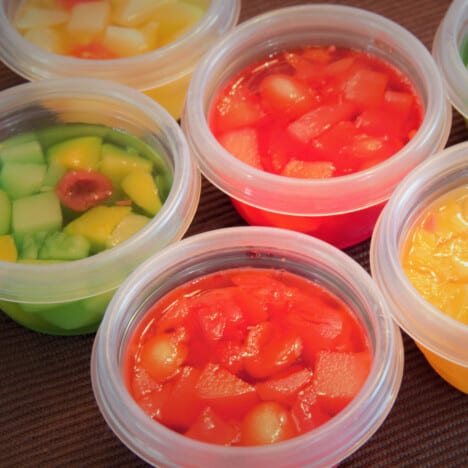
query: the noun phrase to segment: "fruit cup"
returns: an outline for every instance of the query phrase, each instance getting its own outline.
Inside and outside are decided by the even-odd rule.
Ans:
[[[161,251],[135,270],[121,286],[109,305],[94,343],[91,362],[92,385],[98,405],[108,425],[125,445],[145,461],[155,466],[206,466],[219,467],[253,465],[260,467],[311,466],[334,466],[359,448],[380,426],[393,405],[400,386],[403,368],[403,350],[400,332],[393,322],[377,287],[364,269],[338,249],[313,237],[289,230],[267,227],[244,226],[217,230],[192,236]],[[361,332],[366,339],[360,342],[370,363],[353,398],[334,416],[320,420],[322,412],[310,406],[316,383],[303,381],[306,349],[321,349],[325,357],[347,354],[333,353],[327,345],[308,338],[307,332],[314,334],[316,323],[299,325],[301,313],[327,316],[338,303],[347,307]],[[259,376],[263,386],[269,386],[270,376],[287,379],[290,384],[277,386],[276,397],[286,406],[288,397],[299,398],[293,424],[289,415],[287,427],[294,433],[294,424],[309,424],[315,427],[289,439],[255,446],[251,443],[238,446],[224,446],[226,434],[237,430],[230,425],[253,399],[258,402],[253,386],[240,378],[247,372]],[[304,279],[327,291],[321,307],[311,307],[318,296],[303,309],[298,304],[280,313],[284,301],[300,299]],[[164,339],[150,352],[137,358],[135,339],[141,333],[150,335],[155,327],[163,332],[155,340]],[[222,347],[245,330],[249,335],[239,359],[218,360],[219,356],[228,356],[237,346]],[[148,358],[163,365],[176,363],[175,374],[145,370],[134,367]],[[184,432],[191,414],[200,403],[199,397],[213,404],[188,431]],[[277,343],[287,336],[293,339],[295,350],[301,349],[290,362],[291,353]],[[278,334],[263,335],[264,327],[285,319],[290,324],[275,330]],[[153,305],[163,297],[171,312],[154,316]],[[225,271],[233,271],[239,288],[226,286]],[[158,414],[164,419],[168,414],[180,431],[173,430],[160,423]],[[186,345],[189,351],[185,358],[177,351],[169,361],[164,359],[167,350],[183,350]],[[337,381],[342,389],[333,395],[341,394],[349,375],[344,370]],[[212,293],[223,296],[221,310],[218,301],[208,303]],[[255,361],[256,342],[265,352],[259,361]],[[220,329],[217,325],[224,313],[232,317]],[[292,274],[301,278],[285,284],[280,281]],[[188,284],[184,300],[174,293]],[[129,389],[143,390],[137,399],[132,397]],[[341,336],[347,328],[343,323],[334,330]],[[252,429],[269,431],[269,422]],[[208,308],[191,309],[200,300]],[[181,339],[171,342],[164,341],[171,334]],[[278,351],[283,359],[267,360]],[[214,281],[220,288],[205,292]],[[128,356],[136,356],[137,364],[128,363]],[[255,316],[257,320],[245,329],[246,322]],[[259,269],[274,277],[257,276]],[[199,340],[208,340],[211,344],[196,346]],[[290,393],[278,396],[286,386],[291,389]],[[258,441],[249,431],[248,442]],[[188,387],[196,388],[197,396],[189,393]],[[230,410],[230,416],[213,416]],[[271,398],[258,390],[265,402]],[[292,366],[293,370],[285,372],[284,364]],[[321,338],[328,340],[332,336],[326,332]],[[203,324],[203,331],[197,328],[196,323]],[[257,298],[263,306],[255,307]],[[236,291],[247,295],[235,296]],[[190,310],[199,310],[191,316]]]
[[[229,195],[235,207],[249,224],[287,228],[316,236],[341,248],[355,244],[369,238],[378,215],[397,183],[413,168],[434,152],[444,147],[450,131],[451,109],[445,96],[443,83],[432,56],[414,36],[397,24],[381,16],[355,8],[335,5],[305,5],[276,10],[260,16],[238,26],[206,54],[197,67],[189,88],[182,124],[192,151],[204,175],[218,188]],[[395,141],[386,134],[386,127],[394,126],[393,111],[372,108],[356,118],[361,104],[356,83],[364,94],[363,100],[374,99],[365,96],[366,90],[388,80],[380,73],[356,71],[354,60],[360,61],[364,56],[366,60],[383,61],[391,68],[390,74],[406,83],[406,92],[388,92],[383,89],[372,95],[387,102],[420,102],[413,115],[421,115],[418,130],[408,132],[408,143],[396,142],[396,154],[378,163],[371,157],[366,160],[358,150],[365,147],[369,153],[387,151]],[[348,81],[346,102],[337,105],[333,94],[317,96],[301,82],[293,81],[301,77],[313,82],[328,73],[340,78],[340,71],[354,72],[359,79]],[[341,163],[335,156],[351,149],[358,152],[349,161],[360,160],[360,169],[352,173],[332,173]],[[227,84],[246,67],[253,67],[253,74],[239,81],[215,109],[218,119],[213,125],[214,101]],[[286,118],[289,127],[272,127],[266,137],[259,128],[267,124],[273,107],[279,120]],[[346,47],[349,55],[333,63],[327,62],[329,54],[341,54]],[[221,121],[225,131],[217,140],[211,128]],[[276,73],[276,85],[265,86],[269,69]],[[318,155],[323,148],[336,161],[332,164],[323,160]],[[241,88],[246,83],[246,95],[235,101],[236,90]],[[345,144],[337,151],[323,143],[327,138],[332,146],[343,140]],[[378,114],[388,124],[374,123],[369,116]],[[316,108],[317,99],[329,99],[329,105]],[[255,68],[268,55],[269,63]],[[313,109],[303,114],[305,109],[310,101]]]
[[[451,3],[436,32],[433,42],[432,53],[440,69],[447,88],[447,92],[451,102],[455,109],[466,119],[468,116],[468,74],[467,70],[468,60],[468,33],[466,25],[468,17],[468,5],[462,0],[456,0]]]
[[[0,4],[0,28],[3,32],[0,47],[0,59],[14,71],[30,81],[47,78],[78,77],[89,77],[117,81],[147,94],[165,107],[175,118],[179,119],[187,88],[194,66],[207,49],[235,25],[240,14],[240,1],[211,0],[164,2],[139,2],[132,0],[111,3],[106,0],[97,2],[63,1],[50,8],[50,2],[35,2],[29,12],[17,21],[18,10],[26,3],[9,0]],[[65,28],[75,40],[79,38],[83,43],[69,51],[61,42],[60,34]],[[185,25],[192,22],[196,25],[187,30]],[[104,32],[106,24],[112,27]],[[75,56],[64,55],[60,53],[71,53]],[[116,22],[106,23],[116,17]],[[21,29],[15,29],[14,24],[18,24]]]
[[[430,364],[439,375],[453,386],[463,392],[468,393],[468,307],[466,295],[467,282],[466,249],[467,229],[468,144],[464,142],[446,149],[421,165],[403,180],[392,195],[377,224],[371,241],[370,262],[372,275],[380,288],[395,320],[406,333],[411,336]],[[444,208],[436,210],[430,206],[447,196],[452,198],[443,202]]]
[[[190,156],[186,140],[176,121],[157,103],[135,90],[106,80],[65,78],[45,80],[20,85],[1,92],[0,159],[0,309],[23,326],[41,332],[60,335],[70,335],[95,332],[109,301],[118,286],[135,267],[153,253],[182,237],[193,219],[200,196],[200,174]]]

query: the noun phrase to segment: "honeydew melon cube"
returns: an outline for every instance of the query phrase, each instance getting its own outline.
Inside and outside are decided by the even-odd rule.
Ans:
[[[122,0],[115,3],[116,7],[113,16],[114,22],[122,26],[133,27],[140,25],[151,20],[158,7],[164,4],[174,3],[178,0]]]
[[[0,235],[0,261],[16,262],[17,258],[17,251],[15,242],[13,236],[9,235]]]
[[[101,156],[102,138],[95,136],[88,136],[84,137],[73,138],[56,144],[47,149],[47,159],[49,163],[57,163],[70,170],[95,170],[98,168]]]
[[[43,28],[45,27],[54,26],[66,23],[70,19],[70,14],[66,11],[56,8],[45,8],[32,6],[34,7],[22,8],[14,21],[14,25],[19,29]]]
[[[8,195],[4,190],[0,190],[0,235],[8,234],[10,230],[11,220],[11,203],[10,199]]]
[[[88,257],[90,250],[90,243],[83,235],[75,235],[58,231],[47,234],[38,252],[38,258],[44,260],[59,260],[70,261],[77,260]]]
[[[134,170],[127,175],[122,181],[121,185],[124,192],[129,196],[132,201],[150,215],[155,215],[161,208],[162,204],[158,194],[158,189],[151,173],[139,170]]]
[[[24,34],[24,38],[33,44],[49,52],[57,54],[62,54],[63,52],[62,41],[59,33],[51,28],[35,28],[29,30]]]
[[[138,29],[120,26],[111,26],[106,27],[102,42],[105,47],[106,47],[118,56],[130,56],[139,54],[149,50],[144,34]]]
[[[98,252],[106,248],[106,244],[112,233],[121,220],[131,212],[131,207],[127,206],[105,206],[101,205],[92,208],[80,216],[69,223],[63,230],[67,234],[84,236],[91,243],[91,252]]]
[[[59,124],[36,130],[35,135],[39,141],[43,148],[47,149],[56,144],[71,139],[87,136],[94,136],[103,138],[109,130],[107,126],[101,125],[78,123],[68,123],[64,124]]]
[[[74,35],[95,36],[101,33],[106,27],[109,21],[110,13],[110,4],[106,1],[93,1],[80,3],[74,6],[71,13],[71,17],[67,25],[67,31]]]
[[[23,132],[12,136],[0,142],[0,151],[4,150],[4,149],[24,143],[35,140],[36,136],[34,132]]]
[[[110,143],[104,143],[102,146],[102,153],[100,165],[100,171],[112,180],[115,184],[119,185],[124,177],[134,170],[139,170],[151,173],[153,169],[153,165],[151,161],[140,156],[128,152],[117,146]]]
[[[44,154],[41,146],[37,140],[30,140],[28,141],[20,141],[16,144],[10,144],[0,148],[0,161],[3,163],[9,162],[34,163],[44,163]]]
[[[57,196],[54,192],[45,192],[13,200],[12,207],[12,232],[20,238],[25,234],[29,233],[33,233],[41,231],[53,231],[61,229],[62,225],[62,214],[59,200]]]
[[[25,163],[19,163],[10,162],[3,164],[0,174],[0,183],[12,199],[16,199],[28,196],[39,191],[41,187],[46,174],[47,168],[45,164]]]
[[[114,247],[124,241],[128,239],[139,231],[148,224],[151,220],[151,218],[131,212],[122,219],[112,232],[106,243],[106,248],[110,248]]]
[[[58,163],[53,162],[47,166],[47,170],[41,187],[41,191],[47,191],[54,190],[57,184],[63,176],[67,171],[65,167]]]
[[[32,260],[37,259],[39,254],[39,250],[44,240],[48,233],[47,231],[38,231],[40,232],[26,233],[22,237],[17,239],[17,245],[19,248],[19,260],[25,260],[27,259]]]

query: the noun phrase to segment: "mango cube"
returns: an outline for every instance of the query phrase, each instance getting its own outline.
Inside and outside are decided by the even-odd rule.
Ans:
[[[106,248],[112,248],[124,241],[128,239],[139,231],[148,224],[151,220],[151,218],[133,213],[129,213],[128,215],[123,218],[113,231],[106,244]]]
[[[147,213],[154,216],[161,208],[162,204],[158,194],[158,189],[152,175],[148,172],[135,170],[129,173],[123,180],[121,186],[124,191],[136,205],[140,207]]]
[[[102,138],[94,136],[81,137],[70,139],[54,145],[49,148],[47,152],[47,157],[49,164],[57,163],[66,169],[75,170],[96,170],[99,164],[101,155]]]
[[[11,235],[2,235],[0,238],[0,261],[16,262],[17,258],[17,251],[15,241]]]

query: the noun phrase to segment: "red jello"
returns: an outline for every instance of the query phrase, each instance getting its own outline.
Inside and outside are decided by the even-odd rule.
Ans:
[[[271,444],[285,440],[313,429],[326,422],[343,409],[356,395],[367,378],[372,358],[367,335],[348,307],[337,297],[314,282],[285,271],[265,269],[237,268],[208,275],[180,286],[156,302],[131,337],[125,356],[125,377],[127,388],[135,400],[148,415],[173,430],[192,438],[211,443],[230,446]]]

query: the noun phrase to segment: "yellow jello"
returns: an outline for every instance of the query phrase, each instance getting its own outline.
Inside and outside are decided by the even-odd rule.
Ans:
[[[171,43],[196,25],[201,19],[208,8],[209,0],[24,0],[18,10],[13,22],[14,27],[29,41],[40,47],[53,53],[87,59],[108,59],[132,56],[148,52]]]
[[[468,325],[468,186],[464,186],[449,192],[433,203],[415,225],[410,233],[402,259],[403,268],[410,281],[424,298],[444,313],[461,322]]]

